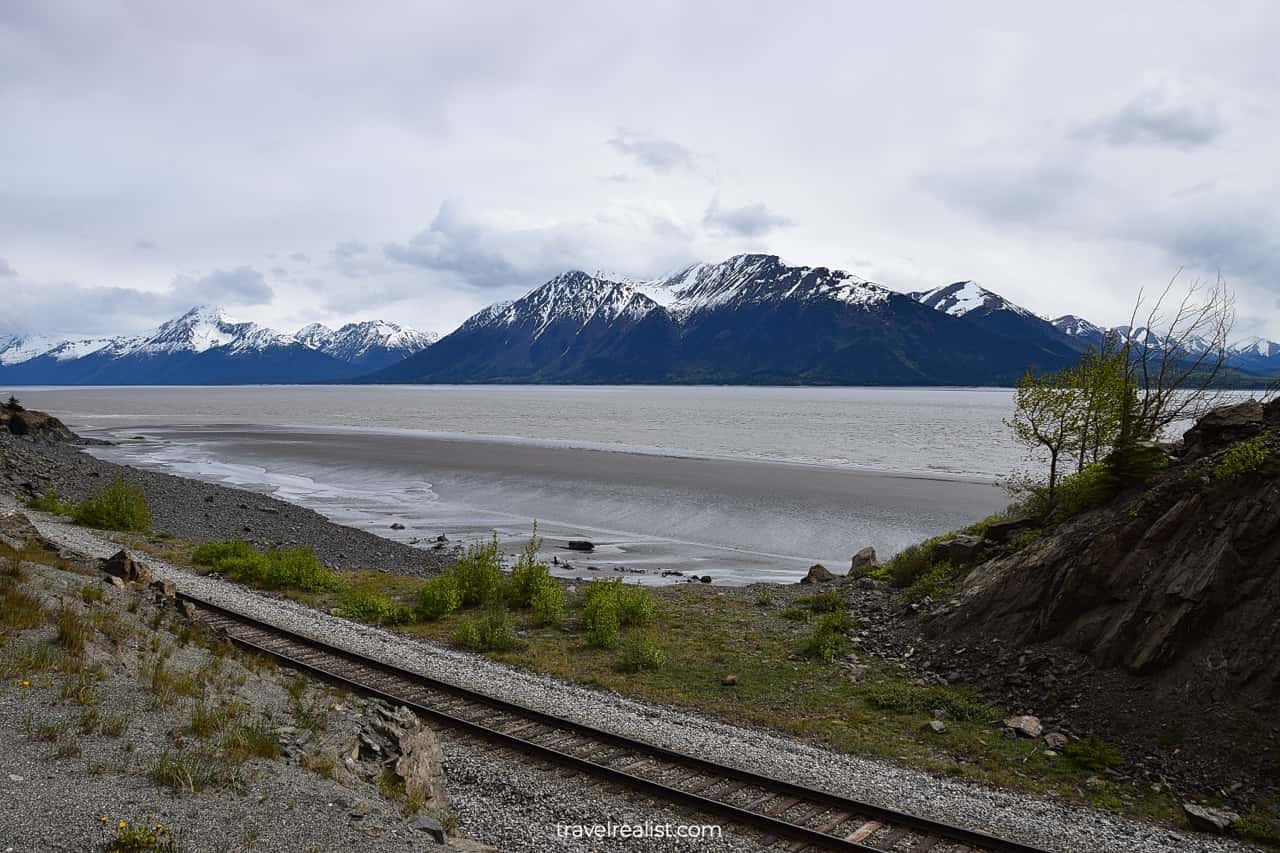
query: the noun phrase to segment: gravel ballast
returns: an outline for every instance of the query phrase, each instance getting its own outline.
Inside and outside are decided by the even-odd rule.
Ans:
[[[1208,853],[1257,849],[1240,842],[1187,833],[1100,811],[952,779],[939,778],[895,764],[843,754],[768,732],[727,724],[690,713],[636,701],[520,671],[481,658],[336,617],[140,555],[159,577],[174,580],[180,590],[343,648],[545,711],[664,746],[814,787],[1030,843],[1055,851],[1202,851]],[[456,765],[463,779],[473,780],[458,804],[459,817],[468,835],[496,844],[497,838],[483,829],[486,824],[503,826],[501,849],[545,849],[547,822],[579,822],[569,814],[624,815],[638,811],[651,820],[658,810],[640,809],[626,797],[589,796],[579,782],[564,783],[523,766],[494,763],[492,755],[474,751],[469,755],[449,753],[451,783]],[[120,546],[90,532],[47,515],[29,513],[42,535],[66,549],[94,557],[107,557]],[[539,800],[553,804],[539,820],[526,810]],[[750,849],[741,838],[736,845],[725,839],[726,849]],[[697,842],[696,850],[717,850],[713,843]],[[619,841],[617,849],[638,849],[633,842]],[[611,849],[595,842],[579,849]],[[580,811],[573,810],[585,797],[592,801]],[[647,842],[644,849],[664,849]],[[463,749],[456,740],[449,749]]]

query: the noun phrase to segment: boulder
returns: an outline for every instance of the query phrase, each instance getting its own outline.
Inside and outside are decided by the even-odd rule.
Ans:
[[[836,580],[836,576],[827,569],[822,564],[815,564],[809,570],[805,577],[801,579],[800,583],[805,584],[814,584],[831,582]]]
[[[448,836],[442,823],[432,815],[419,814],[410,822],[410,828],[427,834],[433,838],[437,844],[444,844]]]
[[[1030,715],[1021,715],[1008,718],[1003,721],[1003,725],[1019,737],[1038,738],[1042,735],[1043,729],[1040,718]]]
[[[877,555],[874,547],[868,546],[860,550],[852,557],[850,569],[848,577],[858,577],[863,575],[878,565]]]
[[[1197,831],[1219,834],[1225,834],[1231,831],[1240,820],[1240,815],[1234,812],[1210,807],[1191,802],[1183,802],[1182,808],[1190,826]]]
[[[984,544],[983,538],[970,535],[960,535],[948,540],[941,542],[934,546],[934,554],[939,558],[950,562],[954,565],[964,565],[973,561]]]
[[[394,530],[402,530],[406,529],[405,525],[398,522],[393,522],[389,527],[389,529]]]
[[[156,593],[157,597],[171,599],[176,597],[176,584],[170,580],[156,580],[149,585],[149,588]]]
[[[111,557],[102,559],[99,564],[101,570],[109,575],[117,577],[127,582],[149,583],[152,578],[150,569],[144,564],[135,560],[124,550],[120,550]]]
[[[986,542],[999,544],[1006,542],[1022,531],[1035,528],[1038,524],[1037,519],[1027,518],[1018,518],[992,523],[986,530],[983,537]]]
[[[1068,737],[1064,734],[1059,732],[1051,732],[1044,735],[1044,740],[1047,747],[1052,750],[1060,751],[1066,746],[1069,741]]]
[[[593,552],[595,547],[592,542],[585,540],[570,540],[566,546],[569,550],[584,552]]]
[[[1194,458],[1225,447],[1258,434],[1264,426],[1264,407],[1258,400],[1251,400],[1237,404],[1216,408],[1205,415],[1183,435],[1184,455],[1189,458]]]
[[[395,772],[404,782],[406,795],[415,799],[429,810],[445,810],[448,805],[443,751],[435,732],[428,727],[420,726],[410,731],[406,731],[399,739],[400,756],[395,762]]]
[[[704,584],[708,584],[712,583],[712,577],[708,575],[704,575],[699,578],[700,582]]]
[[[721,684],[724,686],[735,686],[739,680],[735,674],[727,674],[722,677]]]
[[[947,731],[947,727],[944,721],[935,719],[929,722],[928,726],[931,731],[936,734],[942,734]]]

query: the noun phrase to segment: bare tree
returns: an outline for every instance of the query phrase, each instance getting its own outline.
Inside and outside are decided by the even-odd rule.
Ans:
[[[1235,319],[1234,296],[1220,275],[1213,282],[1193,281],[1175,303],[1173,291],[1182,271],[1178,272],[1149,306],[1144,293],[1139,291],[1124,344],[1125,384],[1133,401],[1123,416],[1120,444],[1158,439],[1170,423],[1196,418],[1220,401],[1219,382],[1228,352],[1229,336]],[[1145,323],[1137,328],[1138,318],[1145,309]]]

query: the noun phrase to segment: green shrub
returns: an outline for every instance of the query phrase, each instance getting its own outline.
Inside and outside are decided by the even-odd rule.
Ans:
[[[559,627],[563,622],[566,610],[564,590],[560,583],[550,577],[546,577],[539,582],[531,598],[532,619],[535,625]]]
[[[407,621],[412,616],[410,612],[385,595],[368,589],[356,588],[344,594],[338,614],[343,617],[373,624],[385,625],[398,624]]]
[[[618,663],[618,668],[625,672],[637,672],[660,669],[665,664],[666,655],[662,647],[649,638],[641,636],[633,636],[624,643]]]
[[[479,543],[469,546],[457,560],[451,571],[457,580],[463,606],[472,606],[491,603],[500,596],[503,586],[503,579],[499,546],[495,535],[489,543]]]
[[[521,644],[515,634],[513,621],[506,610],[496,607],[489,610],[484,616],[470,620],[460,627],[454,638],[458,644],[477,651],[506,651],[518,648]]]
[[[192,555],[193,562],[197,564],[216,568],[219,563],[231,559],[252,559],[260,554],[251,544],[241,540],[228,540],[202,543],[195,548]]]
[[[901,598],[906,601],[917,601],[927,598],[938,598],[946,596],[950,593],[955,580],[959,577],[960,571],[953,567],[949,561],[944,561],[933,565],[902,592]]]
[[[634,585],[619,584],[617,591],[619,618],[622,626],[637,626],[646,624],[652,621],[656,614],[656,604],[648,590],[638,584]]]
[[[419,590],[415,612],[418,618],[427,621],[438,619],[455,611],[461,606],[462,598],[461,589],[457,579],[452,573],[446,573],[430,579]]]
[[[264,552],[260,552],[247,543],[239,541],[204,543],[193,552],[193,561],[201,565],[206,565],[229,578],[246,584],[275,590],[294,589],[306,592],[334,591],[344,587],[341,579],[321,563],[310,548],[304,547]]]
[[[922,687],[903,682],[880,682],[866,685],[859,691],[864,700],[873,707],[901,714],[917,714],[932,713],[935,709],[942,710],[949,718],[961,721],[978,721],[989,720],[998,715],[996,711],[968,691],[947,687]]]
[[[593,597],[588,597],[583,609],[582,620],[587,645],[599,648],[610,648],[618,643],[621,627],[617,598],[608,594],[599,594]]]
[[[828,591],[819,594],[799,597],[794,601],[794,606],[805,609],[815,613],[824,613],[835,612],[845,609],[845,602],[838,592]]]
[[[530,606],[535,593],[542,582],[550,578],[549,566],[537,559],[537,553],[541,543],[537,537],[535,527],[535,535],[531,538],[513,569],[507,583],[507,599],[513,607],[525,608]]]
[[[1062,751],[1065,756],[1080,767],[1098,772],[1119,766],[1123,761],[1123,756],[1118,750],[1095,735],[1090,734],[1087,738],[1069,742]]]
[[[1243,816],[1235,828],[1240,835],[1251,840],[1274,846],[1280,846],[1280,807],[1272,805],[1269,810],[1264,808],[1255,808]]]
[[[944,540],[941,536],[922,543],[911,545],[901,551],[882,566],[875,574],[882,579],[887,580],[894,586],[900,588],[908,587],[929,570],[934,562],[934,546]]]
[[[122,531],[145,531],[150,528],[151,520],[144,492],[140,486],[127,484],[119,478],[93,496],[75,507],[71,517],[78,524],[99,529]]]
[[[801,654],[830,662],[848,653],[848,642],[844,632],[852,626],[852,620],[846,612],[838,612],[823,616],[816,624],[812,634],[801,643],[800,650]]]
[[[1256,437],[1238,442],[1225,452],[1214,468],[1213,477],[1219,481],[1229,481],[1255,474],[1263,469],[1272,454],[1261,436]]]
[[[76,507],[73,503],[62,501],[53,487],[49,487],[43,494],[30,500],[28,506],[36,510],[60,515],[69,516],[73,515]]]

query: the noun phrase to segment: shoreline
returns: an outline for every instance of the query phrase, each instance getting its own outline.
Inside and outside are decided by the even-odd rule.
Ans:
[[[139,429],[144,438],[131,440],[129,429],[114,430],[115,446],[91,449],[92,455],[189,478],[267,492],[318,511],[335,521],[391,540],[416,544],[442,534],[465,543],[487,539],[495,530],[508,557],[518,556],[536,520],[547,560],[559,556],[554,572],[561,577],[618,576],[661,584],[669,577],[708,576],[723,584],[796,581],[816,562],[840,572],[854,553],[869,544],[886,556],[909,544],[970,523],[1005,507],[1005,493],[990,483],[741,459],[685,458],[523,443],[430,437],[415,433],[275,427],[186,426]],[[597,547],[591,554],[568,553],[562,545],[574,539],[593,541]]]
[[[239,538],[268,548],[310,546],[322,562],[336,567],[377,569],[412,576],[428,576],[440,572],[450,561],[448,548],[426,551],[335,522],[310,509],[264,494],[102,460],[84,452],[94,445],[22,440],[0,433],[0,450],[5,451],[0,475],[7,490],[23,501],[53,488],[63,499],[83,500],[118,476],[143,488],[151,511],[153,532],[198,541]]]

